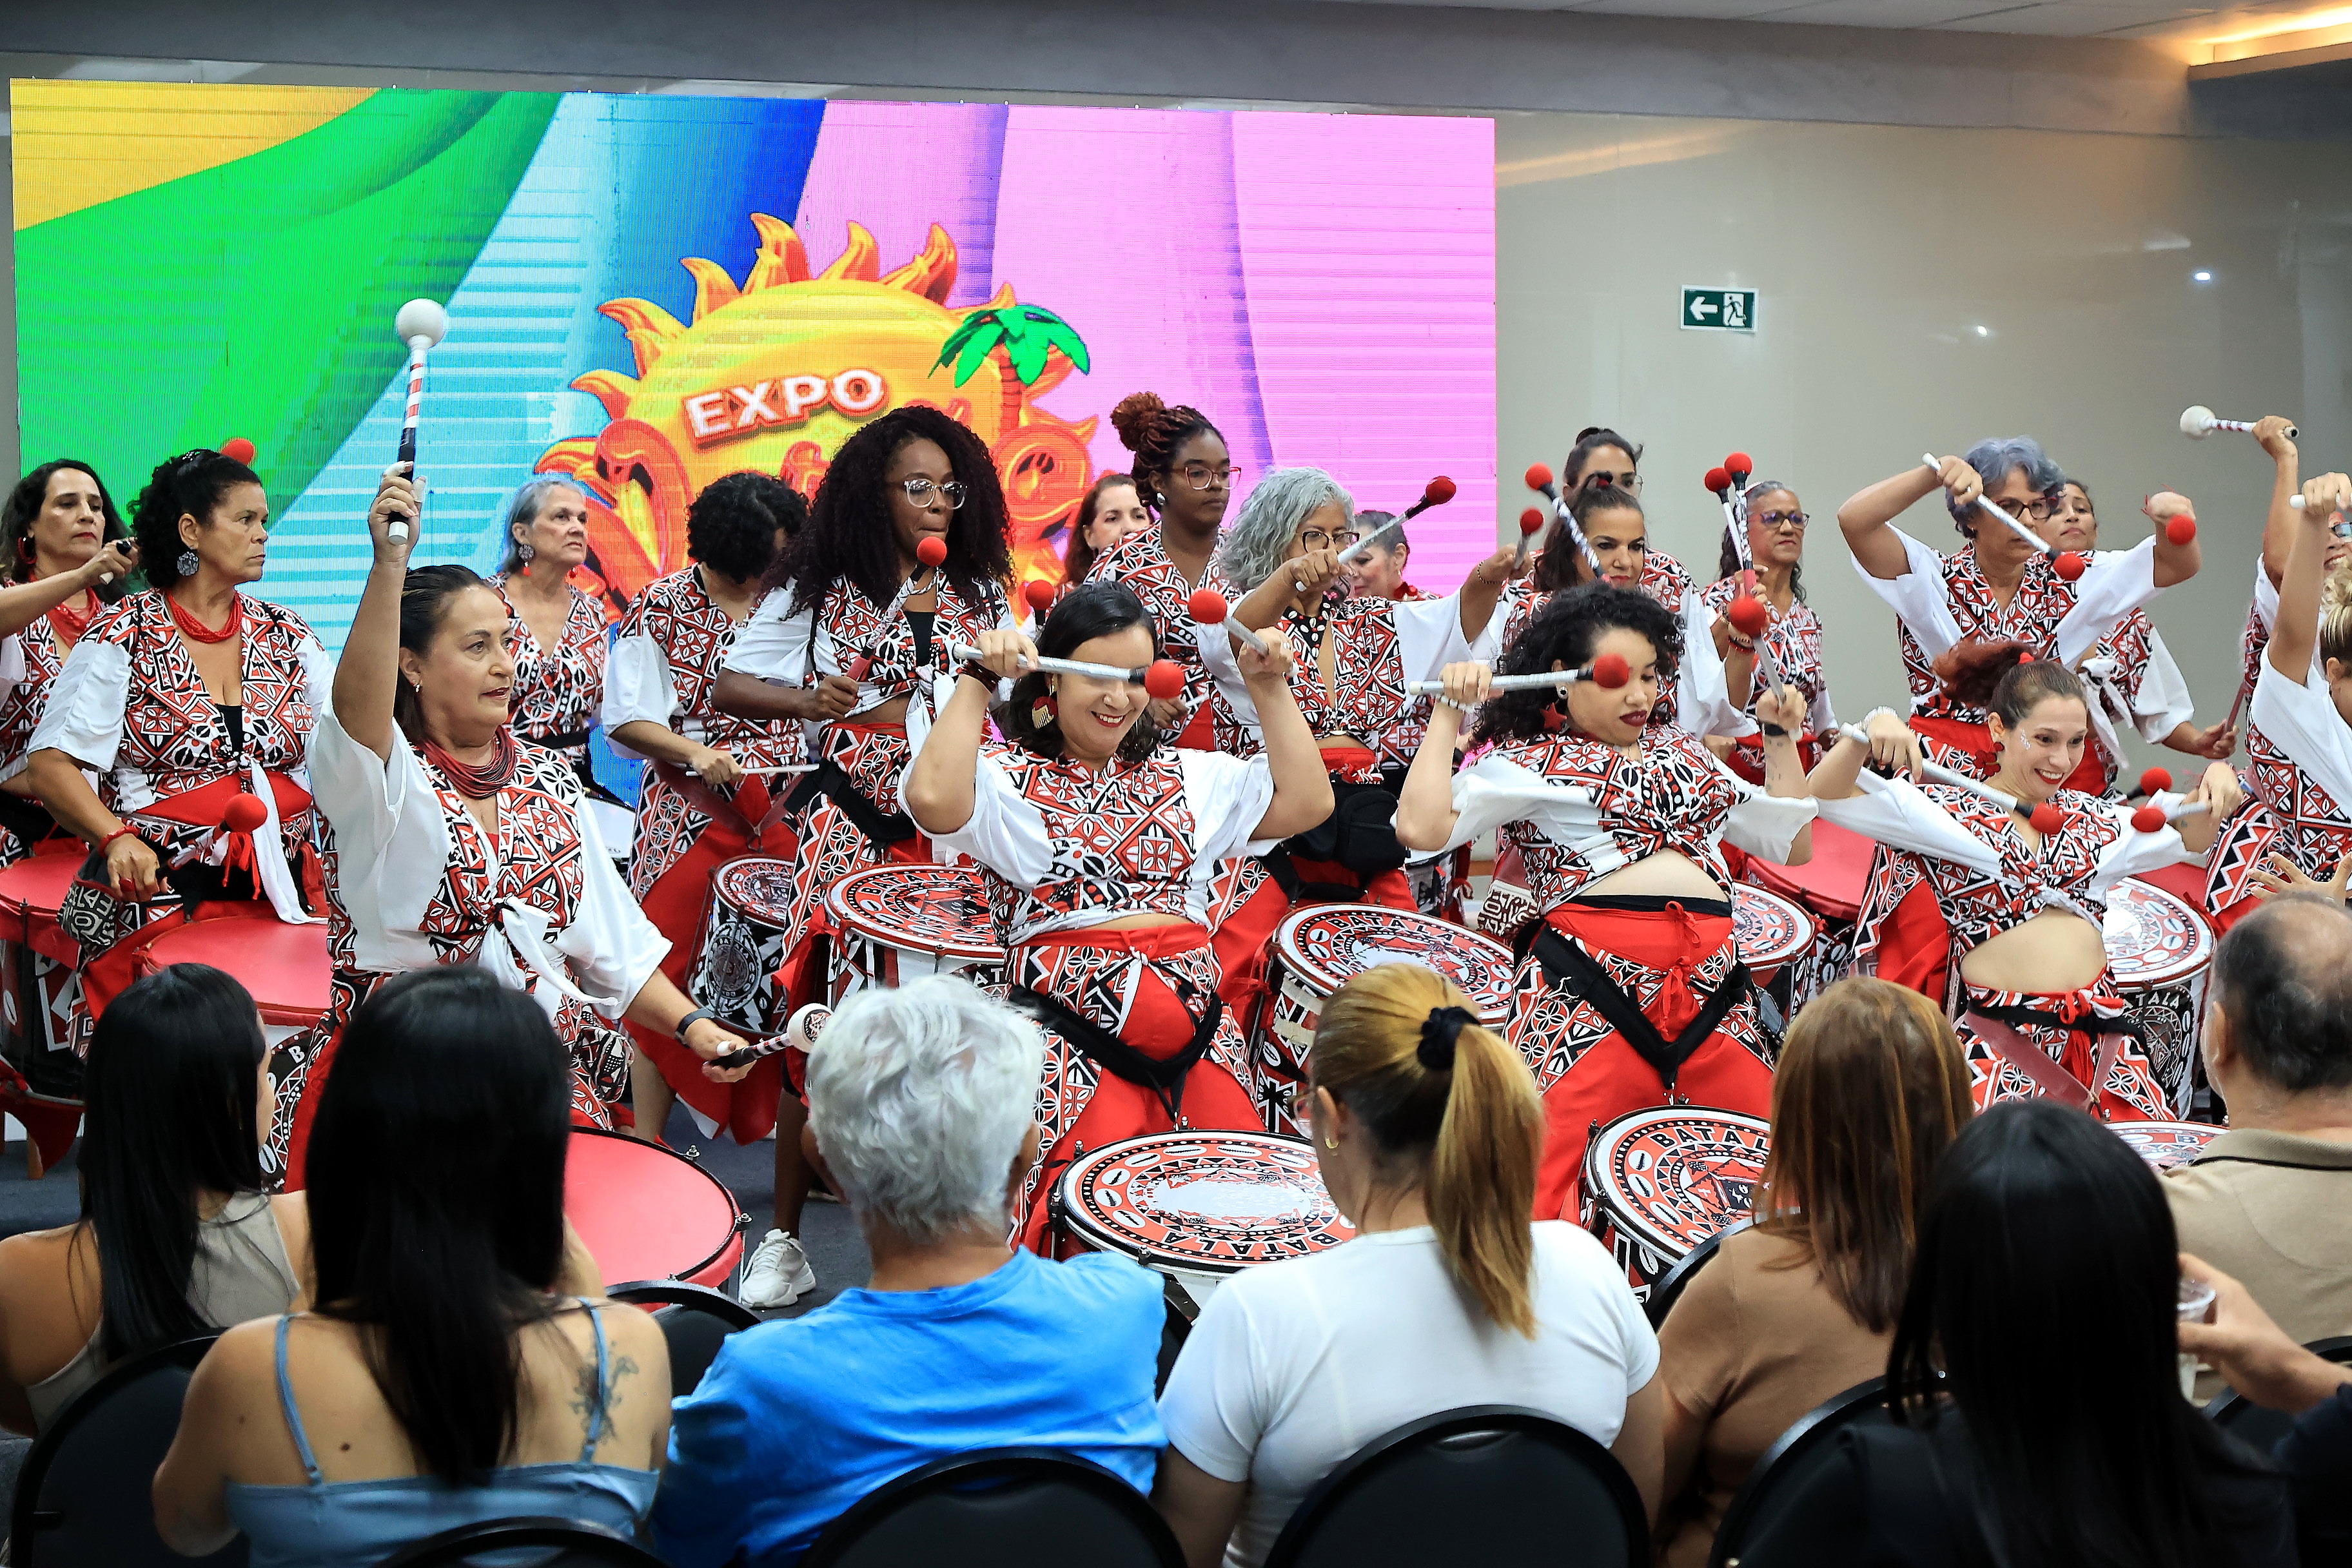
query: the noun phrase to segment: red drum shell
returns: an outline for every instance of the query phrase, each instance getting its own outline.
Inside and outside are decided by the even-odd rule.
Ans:
[[[2105,1124],[2153,1168],[2160,1172],[2194,1161],[2211,1140],[2226,1130],[2211,1124],[2146,1121],[2113,1121]]]
[[[1779,971],[1811,950],[1819,934],[1814,921],[1795,901],[1757,886],[1742,883],[1734,885],[1734,938],[1737,950],[1759,985],[1769,983]]]
[[[730,1190],[701,1166],[672,1151],[616,1131],[574,1127],[566,1163],[564,1209],[608,1286],[641,1280],[679,1279],[721,1289],[741,1257],[743,1226],[749,1223]]]
[[[825,896],[826,908],[842,938],[833,980],[835,1003],[861,986],[890,986],[929,973],[960,973],[977,986],[1002,983],[1004,958],[978,868],[934,864],[893,864],[866,868],[842,879]]]
[[[265,1025],[303,1029],[317,1022],[331,1005],[332,966],[325,924],[293,924],[272,919],[202,921],[164,933],[138,954],[137,966],[142,976],[179,963],[204,963],[231,974],[252,994]]]
[[[1705,1240],[1748,1215],[1769,1152],[1769,1127],[1764,1120],[1727,1110],[1692,1106],[1666,1106],[1636,1110],[1606,1123],[1589,1142],[1583,1163],[1584,1222],[1612,1251],[1642,1300],[1673,1266]]]
[[[1857,920],[1866,890],[1874,841],[1822,819],[1812,822],[1811,856],[1803,866],[1781,866],[1750,856],[1746,875],[1759,885],[1795,901],[1822,920],[1851,923]]]
[[[34,1053],[65,1046],[68,1039],[79,956],[79,947],[57,924],[63,898],[84,863],[85,856],[77,845],[66,853],[36,854],[0,868],[0,1015],[10,1036],[22,1040],[26,1063],[38,1059]],[[17,948],[29,949],[27,960],[18,963]]]

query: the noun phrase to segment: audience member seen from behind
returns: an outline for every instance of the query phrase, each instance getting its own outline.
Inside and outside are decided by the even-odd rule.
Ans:
[[[2228,1129],[2208,1143],[2195,1161],[2168,1173],[2164,1185],[2183,1248],[2242,1280],[2266,1314],[2299,1342],[2352,1332],[2352,919],[2337,898],[2276,896],[2233,926],[2217,949],[2200,1036],[2209,1080],[2228,1107]],[[2220,1384],[2201,1381],[2199,1396],[2209,1397]]]
[[[1895,1425],[1842,1431],[1835,1449],[1742,1546],[1745,1568],[1998,1563],[2008,1568],[2129,1564],[2136,1568],[2284,1568],[2297,1561],[2285,1483],[2267,1463],[2218,1430],[2182,1396],[2176,1354],[2179,1269],[2171,1217],[2153,1172],[2102,1123],[2050,1100],[1999,1103],[1973,1120],[1938,1163],[1921,1220],[1917,1255],[1887,1367],[1898,1400]]]
[[[1392,963],[1355,976],[1326,1003],[1310,1052],[1312,1133],[1324,1183],[1359,1236],[1319,1255],[1248,1269],[1219,1289],[1196,1323],[1174,1367],[1160,1407],[1170,1436],[1153,1495],[1193,1568],[1260,1563],[1307,1492],[1366,1443],[1405,1423],[1459,1406],[1502,1404],[1537,1408],[1611,1446],[1654,1512],[1659,1489],[1661,1407],[1656,1343],[1619,1267],[1591,1233],[1564,1222],[1529,1222],[1544,1114],[1524,1062],[1498,1036],[1478,1026],[1465,996],[1423,965]]]
[[[1665,1392],[1665,1516],[1660,1523],[1661,1562],[1670,1568],[1704,1568],[1725,1510],[1758,1459],[1795,1419],[1835,1394],[1882,1374],[1912,1268],[1917,1215],[1937,1162],[1972,1113],[1968,1068],[1948,1020],[1919,992],[1874,978],[1850,977],[1830,987],[1799,1012],[1782,1047],[1772,1085],[1770,1147],[1756,1226],[1726,1237],[1716,1258],[1693,1277],[1658,1333]]]
[[[308,1247],[306,1208],[301,1196],[267,1197],[259,1152],[271,1100],[262,1026],[253,999],[232,976],[204,964],[174,964],[130,986],[107,1008],[93,1035],[85,1083],[86,1115],[79,1152],[80,1219],[73,1226],[0,1240],[0,1425],[28,1435],[47,1426],[66,1402],[125,1357],[247,1319],[281,1312],[299,1299]]]
[[[667,1438],[669,1374],[664,1338],[646,1313],[607,1300],[563,1219],[563,1179],[571,1130],[571,1059],[536,1001],[471,966],[416,970],[387,981],[354,1015],[320,1100],[307,1163],[316,1261],[316,1309],[230,1330],[199,1365],[188,1390],[176,1438],[153,1482],[157,1530],[176,1552],[202,1556],[246,1534],[254,1568],[366,1568],[404,1543],[470,1521],[516,1516],[561,1516],[632,1533],[650,1506]]]
[[[1007,1246],[1011,1214],[1037,1146],[1032,1116],[1045,1051],[1034,1025],[950,975],[860,994],[833,1016],[806,1070],[810,1124],[824,1168],[858,1221],[873,1258],[871,1280],[807,1314],[730,1335],[694,1394],[677,1404],[670,1465],[654,1517],[657,1543],[675,1568],[769,1567],[794,1563],[833,1519],[894,1478],[954,1453],[1006,1446],[1047,1446],[1100,1464],[1143,1488],[1162,1441],[1151,1391],[1164,1313],[1158,1278],[1124,1258],[1096,1254],[1056,1264]]]
[[[1150,527],[1154,520],[1139,495],[1131,474],[1112,471],[1098,478],[1071,515],[1068,539],[1065,548],[1065,581],[1072,585],[1087,580],[1095,561],[1127,536]]]

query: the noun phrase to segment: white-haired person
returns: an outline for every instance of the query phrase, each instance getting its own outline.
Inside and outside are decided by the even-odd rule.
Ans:
[[[1662,1489],[1664,1397],[1656,1342],[1622,1270],[1592,1234],[1566,1221],[1530,1222],[1545,1117],[1526,1066],[1501,1037],[1478,1026],[1465,996],[1425,965],[1380,964],[1349,981],[1326,1003],[1311,1048],[1311,1124],[1323,1182],[1357,1237],[1318,1255],[1244,1270],[1218,1289],[1192,1329],[1160,1402],[1169,1440],[1152,1495],[1194,1568],[1259,1563],[1307,1492],[1364,1444],[1402,1424],[1460,1406],[1502,1404],[1535,1408],[1611,1447],[1654,1513]]]
[[[1056,1264],[1007,1245],[1012,1205],[1035,1152],[1032,1113],[1045,1048],[1034,1025],[951,975],[857,994],[835,1014],[807,1066],[808,1121],[825,1171],[857,1220],[874,1260],[870,1281],[799,1319],[776,1321],[730,1336],[694,1394],[673,1405],[671,1455],[654,1516],[657,1545],[675,1568],[794,1562],[836,1516],[891,1479],[950,1454],[1005,1446],[1048,1446],[1108,1467],[1139,1488],[1148,1484],[1163,1438],[1151,1394],[1164,1312],[1158,1277],[1124,1259],[1099,1253]]]
[[[504,512],[505,556],[489,581],[510,608],[509,647],[516,668],[510,702],[517,739],[561,752],[588,784],[587,737],[602,706],[607,650],[607,617],[600,601],[570,582],[569,574],[588,554],[588,497],[575,481],[542,473],[526,480],[509,496]]]

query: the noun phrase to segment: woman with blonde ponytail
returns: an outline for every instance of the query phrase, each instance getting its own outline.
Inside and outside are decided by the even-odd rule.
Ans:
[[[1326,1003],[1309,1055],[1312,1133],[1325,1186],[1359,1235],[1344,1247],[1242,1273],[1211,1298],[1173,1370],[1160,1406],[1169,1438],[1152,1495],[1195,1568],[1260,1563],[1306,1492],[1364,1444],[1398,1426],[1462,1405],[1504,1404],[1539,1409],[1612,1447],[1654,1512],[1662,1479],[1662,1404],[1656,1343],[1621,1270],[1590,1233],[1562,1221],[1529,1222],[1545,1120],[1532,1080],[1518,1053],[1477,1023],[1468,998],[1429,968],[1402,962],[1372,968],[1348,983]]]

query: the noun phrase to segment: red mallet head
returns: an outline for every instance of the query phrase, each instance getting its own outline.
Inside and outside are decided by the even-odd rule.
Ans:
[[[1763,636],[1769,627],[1769,611],[1761,600],[1751,596],[1739,596],[1733,599],[1727,607],[1727,617],[1736,630],[1745,637],[1752,638]]]
[[[1455,483],[1449,477],[1438,476],[1431,479],[1425,487],[1422,500],[1424,506],[1433,506],[1445,503],[1453,500],[1457,492]]]
[[[1731,479],[1725,468],[1716,467],[1707,470],[1703,479],[1704,487],[1712,493],[1721,497],[1730,487]]]
[[[2164,526],[2165,538],[2174,546],[2184,546],[2194,541],[2198,532],[2194,517],[2187,513],[2179,513],[2168,520]]]
[[[2135,831],[2142,833],[2152,833],[2159,831],[2167,826],[2167,816],[2161,807],[2152,804],[2139,808],[2133,813],[2130,821]]]
[[[1540,491],[1548,490],[1554,482],[1554,472],[1548,465],[1538,463],[1528,467],[1524,475],[1524,482],[1528,488]]]
[[[1522,510],[1518,520],[1518,527],[1523,538],[1531,537],[1541,530],[1545,523],[1545,517],[1540,509],[1529,507]]]
[[[1744,482],[1754,471],[1753,460],[1748,453],[1736,451],[1727,455],[1723,462],[1723,468],[1735,483]]]
[[[257,449],[253,442],[243,437],[232,437],[224,441],[218,449],[221,455],[235,462],[249,467],[254,463],[257,456]]]
[[[2070,582],[2078,580],[2084,574],[2086,564],[2084,556],[2073,552],[2061,552],[2054,557],[2052,570],[2063,580]]]
[[[2172,777],[2168,771],[2160,767],[2150,767],[2143,772],[2138,780],[2136,793],[2144,795],[2171,789],[2173,783]]]
[[[267,820],[267,809],[258,797],[240,792],[228,802],[222,812],[221,826],[226,831],[250,833],[261,827]]]
[[[1147,696],[1156,700],[1171,700],[1181,697],[1185,687],[1185,676],[1181,666],[1171,660],[1160,659],[1150,665],[1145,672],[1142,684]]]
[[[1057,592],[1054,585],[1041,579],[1028,581],[1024,589],[1024,597],[1034,616],[1042,618],[1051,610],[1057,597]]]
[[[1187,602],[1188,613],[1196,622],[1206,625],[1223,625],[1228,617],[1229,606],[1224,597],[1213,590],[1203,588],[1192,593]]]
[[[944,539],[937,535],[927,535],[919,542],[915,552],[919,563],[924,566],[936,568],[944,563],[948,554],[948,547]]]
[[[1622,688],[1629,682],[1631,675],[1630,668],[1625,658],[1621,655],[1612,652],[1601,655],[1592,661],[1591,667],[1591,679],[1595,685],[1611,689]]]
[[[2029,822],[2035,831],[2045,835],[2058,832],[2064,825],[2064,814],[2053,805],[2043,803],[2033,807],[2028,814]]]

